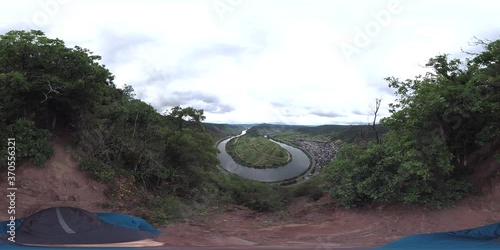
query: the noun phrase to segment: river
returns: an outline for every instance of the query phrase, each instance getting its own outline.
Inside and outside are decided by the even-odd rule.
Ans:
[[[265,182],[272,182],[292,179],[301,175],[306,171],[311,163],[307,155],[299,149],[280,142],[272,141],[278,144],[292,154],[292,161],[287,164],[287,165],[275,168],[262,169],[250,168],[237,164],[226,151],[225,149],[227,142],[236,136],[224,140],[217,145],[220,152],[217,156],[220,161],[220,165],[226,170],[239,176],[247,179]],[[245,130],[238,137],[243,135],[247,132]]]

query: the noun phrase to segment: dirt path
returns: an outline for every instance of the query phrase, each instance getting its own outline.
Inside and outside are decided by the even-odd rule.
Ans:
[[[190,218],[187,222],[176,223],[161,229],[163,233],[157,240],[165,242],[166,246],[181,247],[224,247],[257,248],[263,246],[271,246],[282,249],[303,248],[322,249],[367,247],[381,245],[407,235],[422,233],[465,229],[500,222],[500,176],[491,181],[484,195],[470,197],[458,202],[454,208],[432,211],[413,206],[389,205],[353,210],[349,210],[336,206],[332,200],[325,197],[316,202],[304,198],[296,199],[287,211],[261,214],[239,207],[235,207],[228,211]],[[31,166],[23,166],[16,171],[19,189],[16,194],[17,216],[21,217],[43,208],[62,205],[75,206],[96,212],[106,212],[98,205],[105,201],[106,186],[88,178],[79,170],[75,161],[66,151],[61,140],[55,139],[52,143],[56,153],[44,169]],[[2,197],[0,205],[0,220],[7,219],[7,202]],[[4,198],[7,194],[5,178],[3,174],[0,183],[0,194]]]
[[[178,223],[162,229],[165,235],[159,238],[169,246],[230,246],[234,247],[255,246],[279,246],[285,248],[309,248],[320,249],[365,247],[382,245],[408,235],[432,232],[458,230],[500,222],[500,178],[496,178],[494,189],[489,195],[472,197],[459,201],[455,208],[431,211],[413,206],[390,205],[354,210],[348,210],[337,206],[328,198],[324,198],[317,202],[312,202],[305,198],[297,199],[289,208],[287,212],[271,214],[260,214],[244,209],[237,209],[209,217],[195,219],[189,223]]]
[[[37,167],[30,164],[26,164],[16,169],[16,186],[18,189],[16,193],[16,217],[22,217],[44,208],[67,205],[77,206],[90,211],[106,211],[98,205],[106,200],[104,193],[107,187],[103,184],[97,182],[88,178],[85,174],[80,171],[76,162],[67,151],[64,145],[60,139],[54,139],[51,143],[54,149],[54,156],[46,163],[45,167]],[[7,209],[8,205],[7,200],[3,198],[8,194],[7,189],[6,176],[2,175],[0,181],[0,195],[2,198],[0,204],[0,220],[5,220],[8,218]]]

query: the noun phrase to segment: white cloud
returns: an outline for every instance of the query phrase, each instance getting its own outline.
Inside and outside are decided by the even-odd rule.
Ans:
[[[500,18],[497,14],[500,4],[494,1],[383,1],[277,0],[272,1],[262,0],[172,0],[126,1],[110,0],[104,1],[90,0],[84,1],[41,0],[37,1],[11,1],[0,10],[0,31],[30,27],[42,29],[48,36],[63,39],[69,46],[78,45],[103,56],[103,62],[116,76],[116,85],[132,84],[141,99],[155,106],[161,112],[176,103],[206,109],[207,122],[247,123],[274,122],[297,124],[331,124],[368,122],[374,98],[383,98],[381,114],[388,115],[387,105],[395,99],[383,78],[390,76],[410,78],[426,71],[421,66],[431,57],[441,53],[458,53],[474,37],[498,39]],[[348,60],[341,48],[344,43],[355,46],[356,36],[368,26],[378,23],[380,29],[367,37],[368,42]],[[399,4],[401,11],[390,16],[387,23],[380,23],[374,15],[386,11],[393,2]],[[43,15],[49,17],[43,22],[32,22]],[[216,10],[217,4],[226,8]]]

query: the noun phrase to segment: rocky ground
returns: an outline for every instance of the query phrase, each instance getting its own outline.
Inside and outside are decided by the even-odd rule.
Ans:
[[[204,215],[195,216],[186,221],[172,224],[161,229],[162,233],[157,240],[164,242],[167,247],[230,247],[234,249],[270,247],[284,249],[310,249],[361,248],[381,245],[407,235],[432,232],[465,229],[500,222],[500,176],[490,181],[484,190],[484,194],[469,197],[458,202],[455,207],[441,210],[428,210],[413,206],[393,205],[373,205],[367,208],[350,210],[339,207],[327,196],[315,202],[305,198],[296,199],[286,211],[271,213],[257,213],[245,208],[235,206],[225,211],[221,211],[216,208]],[[61,205],[75,206],[96,212],[107,212],[99,205],[105,202],[106,186],[89,179],[78,170],[77,163],[69,154],[61,141],[56,139],[52,142],[55,149],[55,155],[47,164],[45,168],[39,168],[32,166],[22,166],[16,173],[18,189],[16,193],[16,215],[20,217],[28,215],[39,209]],[[8,218],[7,210],[8,204],[6,199],[2,198],[0,205],[0,221]],[[2,175],[0,181],[0,196],[4,198],[8,194],[6,176]]]

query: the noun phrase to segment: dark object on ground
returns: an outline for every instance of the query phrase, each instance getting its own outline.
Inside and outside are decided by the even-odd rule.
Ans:
[[[56,207],[39,211],[21,220],[16,220],[15,244],[10,244],[12,243],[4,238],[9,237],[10,226],[9,225],[10,221],[0,223],[0,234],[4,239],[0,246],[1,249],[18,249],[25,248],[17,244],[103,244],[138,241],[145,239],[149,239],[157,236],[159,231],[155,229],[147,222],[139,218],[124,214],[112,213],[94,214],[79,208],[67,207]],[[28,249],[35,249],[31,247]]]
[[[385,245],[379,249],[383,250],[390,249],[468,249],[500,249],[500,223],[496,223],[476,228],[457,231],[435,233],[415,235],[409,236]]]

